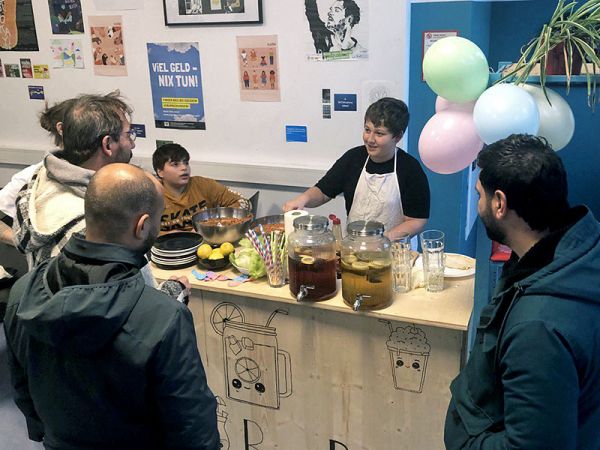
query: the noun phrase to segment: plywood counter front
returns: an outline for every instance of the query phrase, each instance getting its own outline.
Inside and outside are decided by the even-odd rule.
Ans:
[[[189,306],[194,316],[199,349],[206,369],[209,384],[219,401],[219,423],[223,449],[344,450],[443,449],[443,425],[449,398],[449,384],[460,370],[468,323],[472,308],[474,278],[446,279],[444,292],[430,294],[421,288],[397,295],[389,307],[378,311],[355,312],[343,302],[340,289],[334,298],[318,303],[296,302],[287,287],[270,288],[265,279],[230,287],[226,281],[197,281],[189,269],[166,271],[154,267],[153,272],[159,281],[186,274],[194,287]],[[235,276],[234,271],[223,271],[224,275]]]

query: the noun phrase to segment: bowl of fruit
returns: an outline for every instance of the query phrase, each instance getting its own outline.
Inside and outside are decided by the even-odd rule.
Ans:
[[[229,242],[225,242],[220,245],[203,244],[197,249],[198,260],[198,264],[203,268],[207,270],[216,271],[222,270],[229,266],[229,255],[234,252],[234,246]]]

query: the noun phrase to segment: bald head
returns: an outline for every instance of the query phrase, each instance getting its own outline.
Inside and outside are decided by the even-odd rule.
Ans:
[[[139,221],[146,217],[146,226],[156,228],[156,230],[146,230],[147,234],[155,233],[152,240],[156,237],[160,223],[160,219],[163,209],[163,199],[161,185],[149,174],[140,168],[127,164],[115,163],[108,165],[97,171],[90,181],[85,198],[86,237],[99,241],[126,245],[130,247],[137,247],[136,243],[135,230]]]

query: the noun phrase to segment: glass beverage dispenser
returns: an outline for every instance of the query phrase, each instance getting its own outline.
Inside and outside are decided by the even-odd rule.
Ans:
[[[390,240],[383,235],[384,227],[382,223],[374,221],[355,221],[347,225],[348,234],[342,242],[341,251],[342,295],[345,302],[355,310],[371,310],[387,307],[393,298]]]
[[[336,282],[336,260],[335,239],[332,232],[328,230],[328,219],[322,216],[310,215],[296,218],[293,223],[294,231],[288,236],[288,257],[289,285],[291,293],[295,296],[298,301],[318,301],[327,299],[335,295],[337,287]]]

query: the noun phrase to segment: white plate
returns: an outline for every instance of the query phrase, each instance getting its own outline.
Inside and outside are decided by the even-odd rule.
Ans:
[[[444,278],[459,278],[473,276],[476,271],[475,267],[465,270],[450,268],[446,267],[444,271]],[[417,259],[415,263],[415,267],[419,270],[423,271],[422,254]],[[465,255],[460,255],[470,259],[475,263],[475,260]],[[452,254],[451,252],[447,254]]]

